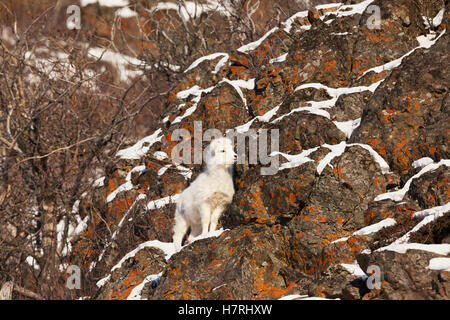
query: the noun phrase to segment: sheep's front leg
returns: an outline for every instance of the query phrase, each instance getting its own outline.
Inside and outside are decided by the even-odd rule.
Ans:
[[[205,234],[208,233],[210,221],[211,221],[211,210],[209,205],[205,203],[200,206],[200,214],[201,218],[202,230],[201,234]]]
[[[223,208],[219,206],[220,207],[215,208],[211,215],[211,220],[209,230],[209,232],[215,231],[217,227],[218,221],[221,214],[222,214]]]

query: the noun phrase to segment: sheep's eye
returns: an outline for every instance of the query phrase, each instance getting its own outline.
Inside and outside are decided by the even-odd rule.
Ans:
[[[220,152],[225,152],[225,150],[220,150]]]

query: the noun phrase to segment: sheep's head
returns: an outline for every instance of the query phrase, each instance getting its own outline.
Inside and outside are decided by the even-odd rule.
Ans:
[[[229,138],[220,138],[214,139],[206,149],[206,163],[208,167],[217,166],[223,166],[227,168],[231,167],[235,163],[237,159],[237,154],[234,152],[233,143]]]

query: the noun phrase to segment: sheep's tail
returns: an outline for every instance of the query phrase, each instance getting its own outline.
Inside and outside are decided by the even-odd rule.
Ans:
[[[174,227],[173,242],[177,251],[181,249],[183,238],[187,231],[189,226],[184,216],[181,212],[180,208],[177,203],[177,207],[175,213],[175,222]]]

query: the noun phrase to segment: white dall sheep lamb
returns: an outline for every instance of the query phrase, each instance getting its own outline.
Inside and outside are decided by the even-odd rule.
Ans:
[[[236,162],[237,156],[233,149],[233,145],[231,140],[227,138],[219,138],[212,141],[206,150],[206,171],[200,174],[191,185],[182,192],[177,202],[175,214],[175,220],[173,240],[176,250],[181,248],[183,238],[190,226],[191,229],[189,240],[196,236],[210,232],[215,231],[220,216],[231,202],[234,194],[234,189],[232,177],[233,164]]]

